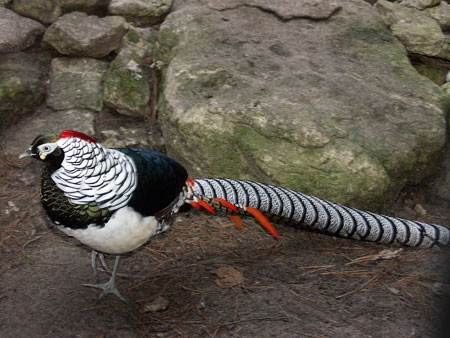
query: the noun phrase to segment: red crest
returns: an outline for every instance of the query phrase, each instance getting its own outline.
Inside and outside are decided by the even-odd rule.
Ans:
[[[69,130],[63,130],[60,135],[60,138],[69,138],[73,137],[85,140],[86,141],[96,144],[97,143],[94,139],[87,135],[77,131]]]

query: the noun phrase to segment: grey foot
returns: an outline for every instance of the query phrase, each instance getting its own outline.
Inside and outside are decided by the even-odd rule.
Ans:
[[[113,294],[119,298],[121,300],[126,303],[127,303],[126,299],[122,296],[114,284],[114,283],[115,282],[111,283],[111,278],[107,283],[101,284],[82,284],[82,286],[96,288],[101,289],[104,291],[100,294],[99,299],[103,298],[105,295],[109,294]]]
[[[115,280],[121,256],[117,255],[115,261],[113,270],[111,274],[111,277],[107,283],[101,284],[83,284],[83,286],[97,288],[104,290],[99,297],[100,299],[104,296],[108,294],[113,294],[115,295],[124,302],[126,302],[125,298],[119,292],[115,285]],[[92,267],[94,272],[94,276],[97,277],[95,263],[97,252],[93,251],[92,256]],[[104,260],[102,258],[103,254],[99,254],[103,266],[105,267]]]

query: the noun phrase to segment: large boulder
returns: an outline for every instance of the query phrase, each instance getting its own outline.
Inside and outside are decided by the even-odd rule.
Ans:
[[[35,44],[37,40],[45,31],[45,27],[38,22],[31,19],[21,17],[14,12],[4,7],[0,7],[0,54],[19,52]]]
[[[50,24],[54,22],[63,14],[77,11],[93,15],[106,16],[109,0],[39,0],[35,1],[25,0],[13,0],[11,7],[16,12],[23,16],[31,18],[45,24]]]
[[[440,90],[411,66],[403,46],[392,35],[375,9],[368,3],[356,0],[328,3],[313,1],[286,0],[281,3],[262,0],[245,0],[230,2],[193,0],[178,4],[162,25],[159,34],[158,64],[164,64],[159,109],[169,153],[186,165],[193,176],[217,176],[250,179],[273,183],[357,207],[378,209],[408,183],[418,183],[433,171],[445,141],[445,116],[440,103]],[[289,6],[296,10],[289,13],[284,9]]]
[[[94,16],[88,16],[87,14],[79,12],[72,12],[62,16],[46,30],[43,41],[49,44],[62,54],[76,56],[86,56],[96,58],[100,58],[105,56],[120,46],[121,40],[126,31],[126,23],[123,18],[116,16],[112,16],[101,18]]]
[[[75,58],[61,57],[52,59],[51,66],[49,86],[47,101],[47,105],[55,110],[60,110],[80,108],[101,111],[103,107],[103,93],[102,84],[104,75],[108,68],[108,63],[98,60],[90,58]]]
[[[19,120],[22,116],[27,114],[33,110],[43,102],[45,98],[46,87],[45,80],[46,82],[47,63],[39,59],[36,55],[32,55],[23,53],[10,54],[0,55],[0,130],[12,125]]]

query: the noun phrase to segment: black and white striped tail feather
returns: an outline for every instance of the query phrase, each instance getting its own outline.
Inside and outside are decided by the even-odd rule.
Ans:
[[[244,207],[250,206],[263,212],[270,218],[280,220],[286,223],[296,225],[303,224],[311,228],[337,236],[382,243],[400,243],[415,247],[431,247],[435,245],[450,245],[450,228],[439,225],[407,220],[377,214],[348,207],[288,189],[272,185],[242,180],[215,178],[194,180],[193,192],[196,197],[201,198],[210,203],[217,208],[221,208],[220,203],[214,203],[213,198],[221,198],[230,202],[239,208],[241,213],[245,212]]]

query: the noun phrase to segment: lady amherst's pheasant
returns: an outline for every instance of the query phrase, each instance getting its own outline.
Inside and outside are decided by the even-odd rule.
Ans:
[[[163,154],[150,150],[131,148],[106,149],[89,136],[76,131],[66,130],[60,132],[48,132],[38,136],[20,157],[30,156],[42,162],[41,193],[43,206],[49,217],[59,229],[93,249],[92,267],[96,272],[96,258],[99,254],[103,265],[103,253],[117,255],[110,280],[104,284],[84,284],[103,289],[101,296],[111,292],[123,300],[114,283],[121,254],[134,250],[168,228],[165,218],[176,212],[183,204],[188,203],[197,208],[203,207],[213,213],[217,210],[226,211],[238,227],[242,225],[239,215],[251,214],[271,233],[278,238],[277,233],[268,218],[293,225],[301,225],[337,236],[383,243],[400,243],[410,246],[430,247],[450,244],[450,229],[443,226],[400,219],[358,210],[280,187],[256,182],[231,179],[189,179],[186,171],[180,164]]]

